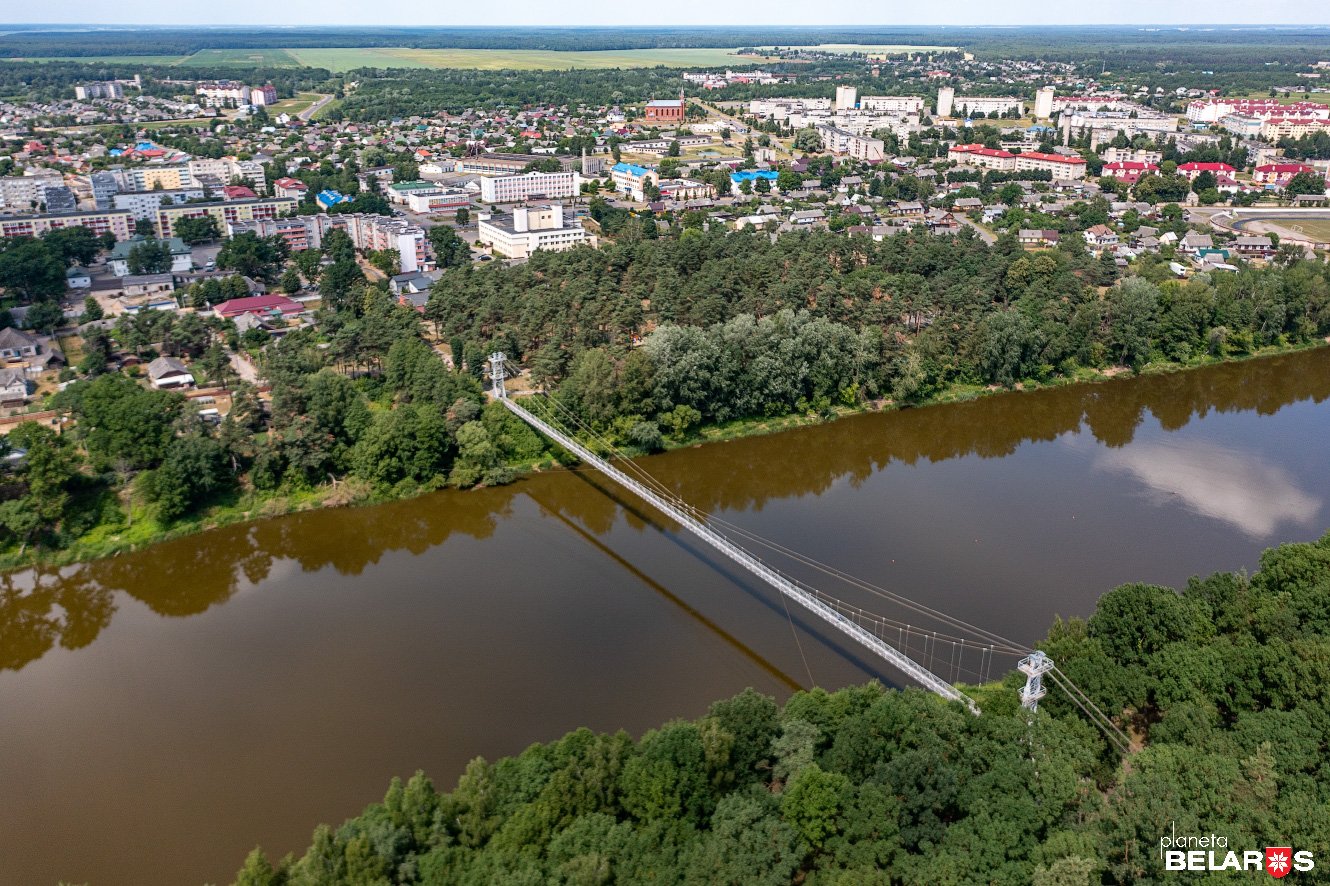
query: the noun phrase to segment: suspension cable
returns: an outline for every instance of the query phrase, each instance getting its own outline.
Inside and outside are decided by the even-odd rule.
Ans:
[[[543,400],[550,403],[577,426],[619,460],[622,466],[654,491],[681,509],[705,521],[721,525],[757,544],[784,555],[814,569],[874,595],[912,610],[980,638],[997,650],[1015,655],[1028,654],[1028,649],[994,632],[984,629],[847,573],[759,535],[752,531],[706,512],[684,500],[649,473],[555,398],[546,396]],[[960,638],[946,637],[954,641]]]

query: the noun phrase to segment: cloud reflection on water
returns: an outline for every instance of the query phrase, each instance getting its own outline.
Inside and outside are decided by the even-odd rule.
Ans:
[[[1094,463],[1098,468],[1130,476],[1144,485],[1148,495],[1160,504],[1173,499],[1195,512],[1230,524],[1254,539],[1270,538],[1282,523],[1313,524],[1322,507],[1322,500],[1300,488],[1287,470],[1258,455],[1208,443],[1190,441],[1183,445],[1143,442],[1097,453]]]

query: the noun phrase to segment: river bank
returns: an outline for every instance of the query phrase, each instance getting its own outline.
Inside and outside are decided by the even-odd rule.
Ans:
[[[72,566],[12,573],[0,593],[0,746],[2,884],[93,882],[106,886],[149,886],[232,881],[238,861],[258,843],[275,858],[308,847],[312,823],[356,816],[392,776],[424,770],[451,787],[477,755],[496,760],[582,727],[639,735],[675,718],[693,719],[747,687],[783,702],[798,687],[836,688],[900,679],[746,577],[590,469],[534,471],[517,484],[445,491],[370,507],[319,507],[275,519],[257,519]],[[641,461],[654,477],[700,511],[1028,648],[1045,636],[1056,618],[1087,617],[1106,589],[1134,581],[1178,588],[1215,570],[1256,572],[1263,550],[1282,542],[1314,540],[1330,525],[1330,479],[1323,468],[1330,415],[1330,349],[1012,396],[978,396],[945,409],[888,409],[711,446],[685,446]],[[915,611],[763,547],[775,567],[867,612],[921,627]],[[967,648],[959,679],[967,683],[1009,672],[1015,661]],[[125,846],[152,846],[150,870]]]
[[[127,522],[99,525],[70,545],[59,549],[20,550],[13,548],[0,552],[0,574],[33,567],[56,567],[111,557],[167,541],[242,523],[329,508],[364,507],[406,500],[447,488],[442,476],[437,482],[383,490],[352,477],[312,489],[289,492],[244,491],[166,526],[153,516],[153,508],[132,500]],[[880,399],[854,407],[836,406],[823,413],[802,413],[766,418],[741,419],[721,424],[702,426],[681,439],[665,439],[665,451],[685,449],[820,425],[854,415],[906,408],[922,408],[967,402],[992,395],[1021,393],[1146,376],[1192,371],[1214,366],[1274,357],[1324,347],[1327,341],[1294,346],[1271,347],[1240,356],[1202,358],[1183,364],[1164,361],[1148,364],[1135,374],[1125,367],[1079,369],[1072,375],[1019,383],[1012,389],[990,386],[953,384],[924,401],[906,404]],[[509,464],[514,480],[563,465],[553,455],[530,461]],[[621,447],[622,454],[634,458],[649,454],[643,450]]]

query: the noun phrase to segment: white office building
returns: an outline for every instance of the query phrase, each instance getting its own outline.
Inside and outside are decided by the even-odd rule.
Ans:
[[[572,172],[548,173],[532,171],[521,175],[485,177],[480,180],[481,198],[484,203],[516,203],[535,198],[548,199],[574,198],[577,190],[577,174]]]
[[[493,216],[487,213],[479,216],[478,237],[480,242],[492,248],[495,253],[510,258],[527,258],[538,250],[561,251],[589,242],[587,235],[577,219],[565,219],[563,205],[556,203],[547,205],[515,207],[511,216]]]

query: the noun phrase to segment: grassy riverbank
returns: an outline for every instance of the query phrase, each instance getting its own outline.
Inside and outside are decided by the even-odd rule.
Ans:
[[[60,566],[134,551],[157,543],[234,524],[324,508],[372,505],[414,497],[447,488],[443,476],[426,484],[401,484],[388,490],[354,478],[310,489],[272,492],[238,491],[197,512],[166,525],[156,517],[156,509],[135,495],[128,503],[121,502],[118,519],[101,523],[69,545],[58,549],[20,549],[16,546],[0,552],[0,572],[36,566]],[[836,406],[823,413],[801,413],[774,417],[745,419],[700,427],[682,439],[666,439],[665,449],[687,448],[798,429],[857,414],[901,408],[888,399],[854,407]],[[1184,364],[1163,361],[1149,364],[1134,374],[1121,366],[1105,370],[1079,369],[1073,374],[1037,381],[1026,381],[1016,386],[1016,391],[1030,391],[1133,377],[1178,372],[1308,350],[1326,343],[1266,348],[1250,354],[1223,358],[1206,356]],[[952,384],[914,407],[964,402],[1010,390],[994,386]],[[516,478],[560,466],[559,458],[549,455],[508,465]],[[625,448],[626,455],[639,456],[646,453]]]

